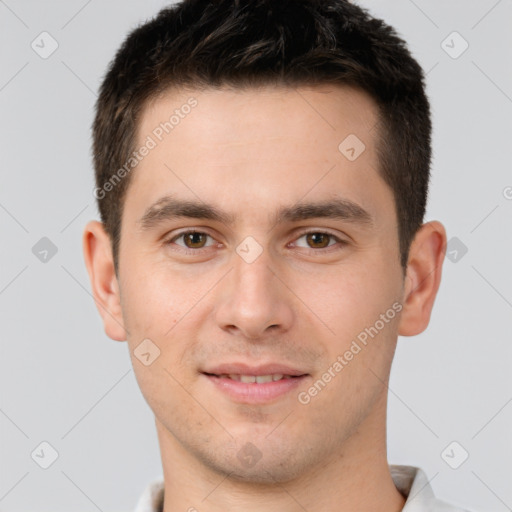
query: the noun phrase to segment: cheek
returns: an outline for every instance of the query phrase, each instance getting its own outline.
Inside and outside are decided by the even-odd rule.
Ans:
[[[187,387],[188,374],[183,371],[182,362],[190,337],[184,335],[184,329],[187,325],[187,312],[190,308],[188,301],[183,299],[183,294],[177,292],[176,283],[170,283],[153,273],[133,274],[125,280],[121,293],[123,298],[123,316],[128,332],[128,344],[133,368],[140,390],[150,407],[156,411],[170,401],[176,406],[187,398],[178,382],[182,383]]]
[[[392,305],[394,299],[389,278],[384,278],[384,273],[377,270],[371,271],[367,269],[378,269],[369,263],[357,267],[353,266],[349,269],[338,268],[336,271],[311,280],[310,285],[314,284],[315,288],[305,286],[302,293],[308,297],[307,303],[318,315],[335,332],[338,339],[346,339],[357,331],[375,322],[384,311]]]
[[[396,300],[399,296],[397,284],[392,275],[387,274],[375,263],[362,266],[357,270],[353,266],[349,272],[339,271],[323,284],[323,293],[315,293],[314,302],[308,304],[334,333],[326,331],[325,346],[329,355],[328,366],[332,364],[341,356],[343,369],[336,373],[339,377],[333,389],[339,385],[350,388],[370,377],[376,379],[368,370],[372,368],[376,375],[383,375],[392,358],[396,344],[400,303]],[[372,273],[367,269],[375,269]],[[353,390],[355,395],[359,394]]]
[[[149,264],[141,260],[130,265],[126,264],[120,287],[122,309],[125,324],[132,335],[152,337],[160,340],[174,326],[185,313],[190,297],[183,285],[178,273],[173,274],[160,268],[155,264]]]
[[[393,306],[396,302],[394,290],[396,286],[392,278],[379,271],[369,272],[367,268],[379,268],[367,266],[358,272],[340,272],[324,283],[324,293],[317,293],[314,297],[315,304],[310,306],[335,334],[328,334],[323,338],[328,354],[323,367],[318,369],[320,373],[312,388],[304,390],[303,399],[311,401],[309,405],[319,429],[331,423],[334,430],[341,425],[348,431],[364,418],[384,389],[381,381],[389,371],[396,344],[398,314]],[[335,411],[332,406],[333,402],[338,405]],[[324,411],[331,411],[330,416]]]
[[[198,317],[202,310],[197,305],[206,291],[202,285],[194,286],[178,272],[161,269],[158,264],[151,265],[151,271],[143,270],[149,266],[140,264],[130,272],[128,265],[124,267],[127,271],[121,287],[122,307],[124,323],[128,331],[128,342],[133,365],[141,388],[145,396],[152,396],[153,390],[158,396],[159,382],[166,383],[172,387],[173,383],[170,372],[182,381],[190,378],[190,368],[184,368],[184,359],[188,352],[195,349]],[[137,358],[137,354],[147,353],[143,340],[150,340],[150,352],[159,354],[151,365],[146,366]]]

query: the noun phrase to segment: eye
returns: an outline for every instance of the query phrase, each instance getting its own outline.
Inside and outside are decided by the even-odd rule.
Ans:
[[[206,233],[197,231],[187,231],[183,232],[172,238],[167,242],[165,242],[169,244],[174,243],[179,246],[183,247],[187,249],[201,249],[213,245],[215,243],[212,237]],[[210,238],[213,242],[208,245],[206,244],[207,238]],[[183,243],[178,243],[176,242],[182,238]]]
[[[318,231],[310,231],[303,234],[296,239],[295,245],[305,248],[310,249],[323,249],[331,246],[336,245],[337,242],[343,245],[347,243],[330,233]],[[302,239],[305,239],[305,244],[296,243]]]

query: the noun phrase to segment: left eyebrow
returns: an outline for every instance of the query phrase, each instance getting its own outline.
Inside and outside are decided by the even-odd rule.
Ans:
[[[372,215],[360,205],[346,198],[338,198],[320,202],[300,203],[280,209],[274,217],[274,223],[293,222],[310,219],[321,218],[327,218],[346,221],[351,223],[365,225],[371,228],[374,224]]]

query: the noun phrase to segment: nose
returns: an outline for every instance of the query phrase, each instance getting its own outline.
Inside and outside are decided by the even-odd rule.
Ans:
[[[262,340],[269,335],[274,336],[289,330],[293,322],[294,314],[291,295],[282,281],[282,276],[276,277],[279,273],[268,256],[265,250],[255,261],[248,263],[235,254],[234,259],[234,268],[223,281],[215,319],[219,327],[231,334],[253,340]]]

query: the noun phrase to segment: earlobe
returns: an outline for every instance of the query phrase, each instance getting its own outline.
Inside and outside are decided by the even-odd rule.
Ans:
[[[110,238],[104,229],[103,224],[97,221],[90,221],[85,227],[83,235],[83,250],[85,262],[89,276],[93,295],[96,305],[103,321],[106,334],[113,340],[126,341],[126,331],[123,324],[119,287],[113,261]]]
[[[428,326],[435,298],[440,284],[442,272],[442,266],[446,249],[446,232],[444,226],[439,221],[432,221],[422,225],[416,234],[410,249],[403,298],[403,307],[399,325],[399,335],[406,336],[416,335],[424,331]]]

